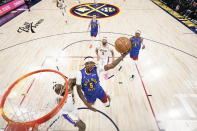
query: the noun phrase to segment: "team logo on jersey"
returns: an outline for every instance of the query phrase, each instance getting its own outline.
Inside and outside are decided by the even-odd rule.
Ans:
[[[120,12],[119,8],[113,5],[102,3],[85,3],[87,4],[83,4],[75,6],[74,7],[70,9],[71,14],[73,14],[75,16],[86,18],[92,18],[93,15],[96,15],[98,19],[99,18],[105,18],[110,17],[116,15]]]

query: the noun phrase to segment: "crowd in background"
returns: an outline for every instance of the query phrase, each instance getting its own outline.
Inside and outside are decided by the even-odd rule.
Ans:
[[[166,4],[166,5],[172,9],[177,12],[185,18],[186,18],[190,20],[196,24],[197,24],[197,0],[160,0],[161,2]]]
[[[13,0],[0,0],[0,6],[4,4],[8,3]]]

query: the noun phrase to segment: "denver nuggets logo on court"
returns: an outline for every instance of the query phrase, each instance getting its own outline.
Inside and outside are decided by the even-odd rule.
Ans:
[[[105,18],[110,17],[116,15],[120,12],[119,8],[113,5],[102,3],[88,3],[84,4],[78,5],[70,9],[71,14],[73,14],[75,16],[86,18],[92,18],[93,15],[96,15],[98,19],[99,18]]]

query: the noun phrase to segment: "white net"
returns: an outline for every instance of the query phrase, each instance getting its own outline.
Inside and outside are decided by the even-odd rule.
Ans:
[[[44,116],[53,110],[58,104],[56,101],[56,99],[58,95],[54,92],[53,87],[56,83],[64,85],[65,81],[62,76],[52,72],[42,72],[30,76],[24,79],[18,83],[16,85],[8,96],[5,102],[4,108],[3,109],[4,111],[6,116],[10,119],[17,122],[27,122],[35,120],[40,118]],[[47,128],[47,126],[43,124],[41,127],[46,128]]]

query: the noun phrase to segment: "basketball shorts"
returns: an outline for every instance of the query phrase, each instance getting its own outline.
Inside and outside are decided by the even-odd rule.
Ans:
[[[98,89],[100,90],[95,93],[90,95],[88,94],[86,95],[85,93],[85,98],[86,98],[88,102],[94,104],[97,98],[101,100],[101,102],[106,103],[107,101],[107,95],[103,89],[102,87],[101,89]]]
[[[130,58],[134,60],[138,60],[138,57],[140,49],[132,49],[130,52]]]
[[[51,119],[51,123],[58,120],[61,116],[62,117],[67,120],[71,123],[75,125],[76,123],[79,119],[77,115],[77,109],[74,104],[74,99],[72,95],[73,94],[68,94],[68,96],[66,102],[57,114]]]
[[[100,58],[99,63],[98,63],[100,67],[102,67],[108,64],[109,62],[109,58],[107,57],[105,58]]]
[[[138,56],[131,56],[130,58],[134,60],[138,60]]]
[[[92,37],[96,37],[98,33],[98,31],[91,31],[90,34]]]

